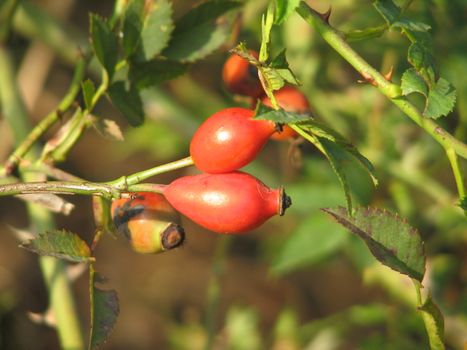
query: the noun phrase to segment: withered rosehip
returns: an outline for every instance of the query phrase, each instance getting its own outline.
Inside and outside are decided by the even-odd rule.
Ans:
[[[130,194],[130,198],[123,198],[112,201],[111,215],[118,232],[126,237],[135,251],[141,253],[157,253],[175,248],[179,246],[183,243],[185,236],[185,232],[179,223],[180,219],[179,215],[161,194],[145,192]]]
[[[224,83],[228,90],[236,94],[250,96],[256,98],[260,96],[264,93],[262,86],[258,77],[258,72],[256,67],[252,65],[245,59],[235,54],[233,54],[228,58],[223,67],[222,75]],[[259,57],[257,52],[250,50],[249,53],[257,59]]]
[[[190,154],[196,166],[201,170],[208,173],[224,173],[239,169],[253,160],[261,150],[275,130],[275,124],[270,121],[253,119],[254,111],[243,108],[227,108],[214,114],[204,121],[193,136],[190,146]]]
[[[284,193],[283,189],[271,189],[254,177],[246,173],[236,172],[223,174],[203,174],[179,178],[166,186],[163,192],[167,199],[173,207],[196,223],[214,232],[228,234],[243,233],[254,229],[262,224],[273,215],[283,215],[285,210],[291,205],[291,199]]]
[[[301,113],[305,113],[310,112],[310,105],[305,95],[296,88],[292,86],[285,86],[274,93],[278,105],[286,111]],[[277,131],[270,137],[275,140],[284,140],[297,137],[299,135],[293,129],[286,125],[284,125],[281,131]],[[273,107],[270,100],[266,95],[261,102],[268,107]]]

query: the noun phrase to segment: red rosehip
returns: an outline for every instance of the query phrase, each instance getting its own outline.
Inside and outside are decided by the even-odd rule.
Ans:
[[[240,172],[221,174],[203,174],[179,178],[165,187],[163,193],[174,208],[198,224],[214,232],[228,234],[243,233],[254,229],[276,214],[283,215],[284,211],[291,203],[290,198],[284,193],[283,189],[270,189],[260,181],[251,175]]]
[[[179,224],[180,218],[178,213],[174,209],[161,194],[145,192],[131,194],[131,198],[123,198],[112,201],[111,212],[113,220],[118,232],[122,234],[129,240],[132,247],[136,252],[143,253],[157,253],[177,247],[183,243],[185,235],[183,228]]]
[[[246,165],[254,159],[261,150],[275,130],[275,124],[270,121],[253,119],[254,111],[243,108],[227,108],[214,114],[204,121],[193,136],[190,146],[190,154],[196,166],[201,170],[208,173],[224,173],[236,170]]]
[[[260,96],[264,93],[261,83],[258,77],[257,68],[249,63],[247,60],[235,54],[233,54],[228,58],[223,67],[222,77],[225,85],[229,91],[236,94],[250,96],[256,98]],[[250,50],[249,53],[257,59],[259,57],[257,52]]]
[[[292,86],[285,86],[274,93],[274,95],[279,106],[285,110],[288,111],[300,113],[306,113],[310,111],[310,106],[308,101],[305,95],[296,88]],[[298,136],[297,132],[288,126],[284,125],[281,131],[276,131],[271,137],[272,139],[277,140],[284,140],[292,138],[296,138]],[[261,102],[268,107],[273,107],[270,100],[266,95]]]

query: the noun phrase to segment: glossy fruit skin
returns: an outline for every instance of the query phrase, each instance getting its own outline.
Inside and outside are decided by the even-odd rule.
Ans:
[[[305,95],[296,88],[292,86],[285,86],[274,93],[275,98],[280,107],[287,111],[295,112],[300,113],[306,113],[310,112],[310,105]],[[298,134],[292,129],[288,126],[284,124],[282,131],[274,133],[271,138],[275,140],[285,140],[298,137]],[[261,102],[268,107],[273,107],[270,100],[266,95]]]
[[[260,81],[258,77],[258,73],[256,67],[252,65],[245,59],[235,54],[233,54],[228,58],[223,67],[222,75],[224,83],[228,90],[236,94],[253,97],[256,98],[261,96],[264,92]],[[250,50],[249,53],[257,59],[259,57],[257,52]]]
[[[180,216],[161,194],[145,192],[129,194],[130,198],[123,198],[112,201],[111,215],[118,232],[125,236],[130,242],[131,246],[136,252],[148,254],[152,254],[172,249],[179,246],[183,243],[185,235],[183,228],[179,224],[180,220]]]
[[[227,108],[214,114],[204,121],[195,133],[191,141],[190,148],[190,154],[196,166],[201,170],[208,173],[224,173],[233,171],[239,169],[252,161],[258,154],[275,131],[275,126],[273,122],[253,119],[254,111],[243,108]]]
[[[271,189],[254,177],[246,173],[240,172],[221,174],[203,174],[183,177],[174,181],[163,190],[164,194],[173,207],[196,223],[216,233],[229,234],[245,233],[258,227],[271,217],[278,214],[283,215],[284,211],[291,203],[289,198],[282,189]]]

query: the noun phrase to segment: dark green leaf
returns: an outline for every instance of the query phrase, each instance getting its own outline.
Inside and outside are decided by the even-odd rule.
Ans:
[[[430,345],[430,349],[435,350],[445,350],[444,342],[444,318],[442,314],[437,306],[433,301],[430,294],[423,303],[419,308],[420,313],[421,312],[426,329],[428,334]]]
[[[420,93],[426,97],[428,94],[428,88],[424,80],[418,75],[417,71],[413,68],[408,68],[404,73],[402,77],[401,83],[401,87],[403,95],[407,95],[416,92]]]
[[[431,28],[430,26],[424,23],[420,22],[413,21],[405,17],[403,17],[393,23],[393,27],[398,27],[402,29],[419,32],[426,32],[430,30]]]
[[[141,125],[144,121],[144,113],[143,106],[138,90],[133,86],[126,87],[124,81],[119,81],[114,83],[110,86],[108,90],[108,94],[111,100],[113,105],[122,113],[129,123],[129,124],[133,126],[137,126]]]
[[[89,79],[88,79],[82,83],[82,89],[83,97],[85,104],[86,107],[89,111],[91,108],[92,100],[94,96],[96,90],[95,89],[94,83]]]
[[[227,20],[219,20],[219,17],[231,10],[241,6],[241,2],[224,0],[225,1],[213,0],[201,4],[190,11],[179,20],[176,23],[174,32],[168,46],[162,54],[170,59],[186,62],[193,62],[206,56],[224,44],[230,34],[231,21]]]
[[[289,67],[289,65],[286,58],[286,50],[284,49],[273,59],[270,65],[270,67],[275,69],[278,75],[280,76],[286,81],[290,83],[295,85],[299,85],[300,83],[293,73]]]
[[[400,8],[391,0],[377,0],[373,2],[373,5],[387,23],[390,26],[399,19],[401,12]]]
[[[431,49],[427,43],[421,42],[415,42],[409,47],[408,54],[408,60],[411,65],[416,69],[430,87],[434,84],[437,73],[437,70],[434,58]]]
[[[255,119],[262,120],[269,120],[278,123],[287,124],[291,124],[310,119],[311,118],[310,114],[304,113],[288,112],[282,109],[276,110],[270,108],[260,103],[258,103],[256,107],[255,114]]]
[[[90,296],[91,318],[91,326],[89,346],[90,349],[96,349],[106,341],[116,322],[119,312],[118,296],[115,290],[102,290],[95,285],[98,283],[103,283],[104,279],[95,273],[93,268],[91,265],[90,272]]]
[[[440,78],[429,92],[426,107],[424,112],[424,116],[435,119],[446,115],[453,110],[455,104],[456,98],[456,90],[446,79]]]
[[[106,21],[97,15],[92,14],[90,18],[90,23],[91,27],[90,30],[93,49],[96,56],[109,75],[109,79],[111,79],[113,75],[117,61],[117,40]]]
[[[172,79],[186,72],[187,65],[179,62],[162,59],[152,59],[154,60],[139,63],[131,66],[130,75],[135,84],[138,89],[146,88],[155,85],[159,84],[167,80]]]
[[[135,51],[140,42],[141,32],[143,25],[144,6],[145,2],[144,0],[131,0],[127,6],[125,12],[124,16],[122,32],[123,36],[122,41],[123,50],[125,54],[125,57],[132,55]]]
[[[467,197],[464,197],[460,200],[459,205],[464,211],[467,211]]]
[[[39,233],[38,237],[22,244],[21,247],[41,255],[46,255],[74,262],[80,262],[92,260],[90,249],[86,243],[76,234],[63,230],[57,230],[40,234]]]
[[[274,273],[281,274],[306,266],[319,262],[338,251],[345,242],[348,237],[343,227],[329,222],[329,221],[323,214],[319,212],[308,217],[286,241],[277,258],[272,265],[272,270]]]
[[[146,60],[150,59],[156,56],[165,48],[169,42],[171,34],[174,28],[172,17],[172,4],[167,0],[157,0],[152,3],[152,6],[146,16],[141,33],[141,45],[142,57]]]
[[[296,8],[299,4],[301,0],[275,0],[276,10],[275,9],[275,14],[274,23],[278,25],[282,24],[288,17],[289,15],[293,13]]]
[[[413,228],[405,221],[396,215],[376,208],[357,208],[352,216],[349,215],[345,208],[339,207],[334,209],[328,208],[322,209],[336,219],[336,221],[363,239],[374,256],[383,264],[399,272],[417,280],[422,281],[425,271],[425,257],[423,243],[417,230]]]

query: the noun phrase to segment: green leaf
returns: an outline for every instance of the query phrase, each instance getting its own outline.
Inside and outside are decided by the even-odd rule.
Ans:
[[[142,31],[141,32],[141,42],[140,49],[145,60],[151,59],[160,53],[164,49],[167,47],[172,33],[174,29],[174,25],[172,19],[172,4],[167,0],[158,0],[153,2],[151,7],[145,18]]]
[[[282,109],[276,110],[270,108],[266,106],[259,102],[258,103],[255,112],[255,119],[262,120],[268,120],[272,121],[276,123],[288,124],[292,124],[310,119],[312,118],[310,114],[304,113],[289,112]]]
[[[110,86],[108,90],[108,94],[110,98],[112,103],[123,115],[127,120],[131,126],[137,126],[141,125],[144,121],[144,113],[142,101],[138,91],[133,85],[126,87],[125,82],[121,81],[117,81]]]
[[[418,232],[407,223],[395,214],[375,208],[356,208],[353,216],[349,216],[348,212],[343,207],[338,207],[333,209],[327,208],[322,210],[334,217],[336,221],[363,239],[374,256],[383,264],[399,272],[417,280],[422,281],[425,271],[425,256],[423,243]]]
[[[131,66],[130,73],[131,80],[133,81],[138,89],[141,89],[156,85],[168,80],[172,79],[186,72],[187,68],[187,65],[179,62],[163,59],[152,59],[154,60],[139,63]]]
[[[145,1],[143,0],[131,0],[125,10],[122,31],[123,38],[122,39],[122,44],[125,57],[131,56],[135,51],[139,44],[141,36],[141,32],[143,24],[144,7]]]
[[[92,42],[92,46],[95,54],[101,64],[107,72],[109,76],[109,79],[111,79],[115,70],[115,66],[117,62],[117,40],[108,23],[103,19],[95,14],[91,14],[90,19],[90,30]]]
[[[444,318],[441,312],[437,306],[433,301],[431,295],[428,295],[426,299],[423,303],[419,308],[428,334],[430,345],[430,349],[435,350],[445,350],[444,342],[445,344],[444,335]]]
[[[21,247],[41,255],[53,256],[54,257],[74,262],[82,262],[92,260],[90,249],[88,245],[76,234],[63,230],[57,230],[39,234],[36,239],[35,238],[20,245]]]
[[[339,250],[345,242],[348,237],[343,227],[332,223],[321,213],[317,213],[309,216],[306,220],[302,222],[293,234],[287,240],[272,265],[272,272],[278,274],[283,274],[297,269],[298,268],[311,265],[321,261]]]
[[[431,49],[427,43],[417,41],[412,44],[409,48],[408,53],[408,60],[411,65],[416,69],[430,87],[434,84],[437,73],[437,70],[434,58]]]
[[[280,25],[281,24],[287,19],[289,15],[293,13],[299,4],[301,0],[275,0],[276,9],[275,12],[274,24]]]
[[[377,0],[373,2],[373,5],[379,13],[384,19],[387,23],[390,26],[400,18],[401,12],[400,8],[391,0]]]
[[[275,11],[275,4],[271,1],[268,6],[266,13],[262,15],[261,22],[261,31],[262,35],[259,55],[259,59],[261,62],[265,62],[269,59],[270,43],[270,34],[274,23]]]
[[[273,59],[270,65],[270,67],[275,69],[278,74],[286,81],[290,83],[295,85],[299,85],[300,83],[291,70],[289,66],[288,62],[286,58],[286,49],[284,49]]]
[[[90,339],[89,344],[89,349],[96,349],[106,341],[116,322],[119,312],[118,296],[115,290],[104,290],[97,287],[97,284],[105,282],[105,281],[102,277],[95,273],[94,269],[91,265],[90,270],[90,297],[91,319]]]
[[[92,101],[93,98],[95,93],[96,92],[94,83],[89,79],[88,79],[82,83],[82,88],[83,98],[85,103],[86,109],[90,110],[91,109]]]
[[[417,71],[413,68],[408,68],[402,76],[401,83],[402,95],[406,95],[410,94],[414,92],[420,93],[426,97],[428,94],[428,88],[424,80],[418,75]]]
[[[414,31],[419,32],[428,32],[431,28],[431,26],[422,22],[419,22],[413,21],[405,17],[403,17],[398,20],[392,24],[393,27],[397,27],[406,30]]]
[[[467,197],[464,197],[460,200],[459,205],[464,211],[467,211]]]
[[[190,11],[180,19],[176,23],[174,31],[168,47],[163,51],[163,55],[170,59],[185,62],[193,62],[206,56],[214,51],[224,44],[230,34],[231,21],[227,20],[218,21],[219,17],[223,15],[229,11],[241,6],[241,2],[224,0],[225,1],[213,0],[201,4]]]
[[[436,119],[440,117],[445,116],[450,113],[453,109],[455,105],[456,97],[456,90],[446,79],[440,78],[429,92],[425,109],[423,113],[425,117]]]

